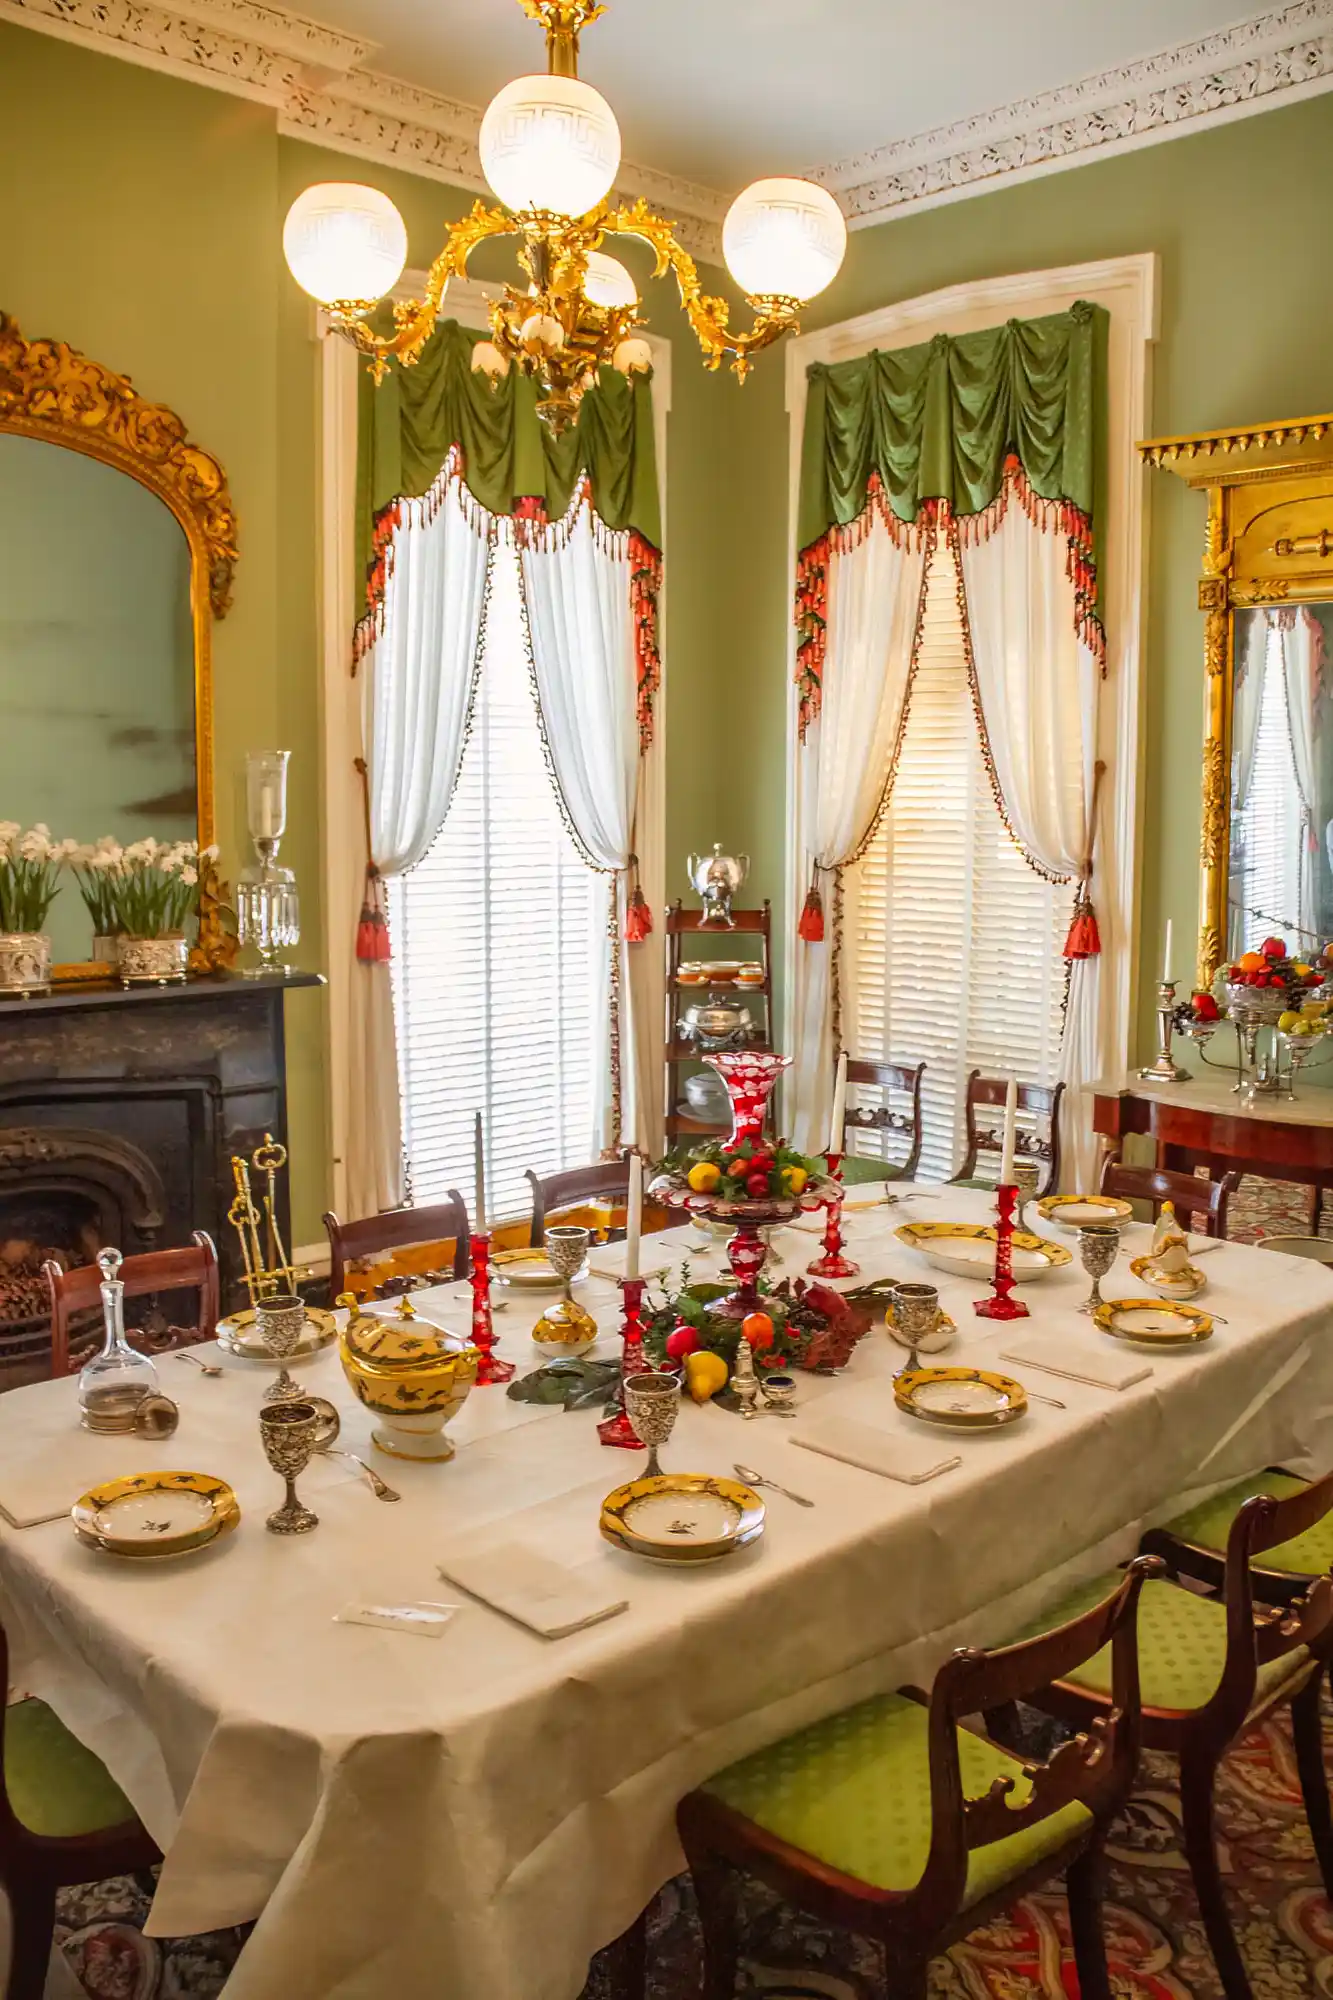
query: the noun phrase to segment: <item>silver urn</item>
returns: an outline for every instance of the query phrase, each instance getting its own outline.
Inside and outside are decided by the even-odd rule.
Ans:
[[[703,904],[703,925],[735,928],[731,910],[732,900],[748,875],[749,858],[746,854],[734,857],[723,854],[720,844],[715,843],[710,855],[702,857],[692,854],[687,857],[687,870],[690,883]]]

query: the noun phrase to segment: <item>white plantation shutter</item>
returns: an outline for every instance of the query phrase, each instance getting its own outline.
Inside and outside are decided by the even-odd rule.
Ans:
[[[544,760],[523,642],[515,552],[502,543],[495,549],[484,656],[471,729],[458,784],[441,833],[423,863],[389,883],[394,998],[400,1061],[404,1141],[414,1202],[428,1204],[456,1186],[473,1209],[473,1118],[482,1110],[488,1139],[487,1214],[492,1221],[519,1218],[531,1208],[524,1168],[546,1173],[592,1161],[604,1041],[599,987],[605,976],[606,882],[583,865],[562,823]]]
[[[918,659],[891,802],[865,855],[845,872],[843,1042],[851,1055],[910,1063],[924,1061],[922,1179],[944,1179],[957,1169],[961,1150],[965,1079],[972,1067],[1045,1085],[1057,1081],[1066,970],[1061,952],[1072,912],[1074,885],[1048,883],[1026,863],[1003,824],[988,777],[967,673],[954,554],[942,543],[931,563]],[[903,1143],[865,1132],[853,1144],[861,1152],[900,1158]],[[875,1092],[851,1093],[873,1106]]]

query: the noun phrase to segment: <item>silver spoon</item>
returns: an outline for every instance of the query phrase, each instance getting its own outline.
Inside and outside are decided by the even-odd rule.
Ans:
[[[328,1455],[339,1456],[349,1460],[359,1467],[365,1474],[376,1498],[388,1502],[398,1502],[401,1498],[401,1494],[393,1488],[365,1461],[350,1451],[329,1445],[321,1448],[320,1455]]]
[[[807,1497],[800,1495],[777,1482],[739,1463],[734,1463],[734,1469],[737,1475],[748,1484],[757,1487],[765,1487],[778,1492],[800,1506],[808,1508],[813,1507],[815,1503]]]
[[[206,1376],[212,1378],[221,1378],[225,1371],[218,1365],[205,1362],[188,1350],[176,1350],[176,1359],[193,1363]]]
[[[1035,1401],[1064,1412],[1068,1408],[1064,1403],[1056,1399],[1042,1395],[1025,1388],[1025,1393],[1029,1401]]]

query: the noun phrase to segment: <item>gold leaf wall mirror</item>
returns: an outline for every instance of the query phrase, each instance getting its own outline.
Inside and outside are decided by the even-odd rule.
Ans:
[[[1333,414],[1260,426],[1147,441],[1138,448],[1148,464],[1167,467],[1208,498],[1199,604],[1204,616],[1205,683],[1198,984],[1209,984],[1217,968],[1276,932],[1308,956],[1333,936]]]
[[[202,849],[216,838],[211,624],[229,608],[237,550],[236,518],[221,464],[190,440],[178,415],[141,397],[129,381],[57,340],[26,340],[12,319],[0,312],[0,819],[47,823],[56,838],[197,839]],[[107,969],[89,964],[91,926],[72,881],[57,896],[48,925],[58,978],[93,977]],[[215,870],[203,885],[197,970],[217,970],[235,955]]]

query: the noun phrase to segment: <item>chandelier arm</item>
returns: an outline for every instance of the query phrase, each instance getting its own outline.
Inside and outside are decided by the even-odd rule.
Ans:
[[[729,354],[734,372],[743,380],[749,371],[750,357],[797,328],[798,300],[768,296],[749,300],[756,316],[754,326],[746,332],[730,328],[728,301],[705,293],[693,257],[678,241],[671,223],[655,215],[641,197],[635,204],[607,213],[600,221],[604,230],[638,236],[650,244],[656,255],[655,277],[662,277],[670,270],[675,276],[682,307],[704,353],[706,367],[715,370]]]
[[[372,364],[372,375],[377,383],[384,377],[390,358],[397,357],[404,366],[413,365],[433,332],[449,279],[466,277],[468,259],[475,248],[489,238],[522,233],[518,220],[502,209],[491,208],[479,199],[467,215],[450,225],[444,246],[430,266],[421,298],[393,303],[394,333],[382,336],[366,324],[364,314],[371,309],[356,302],[341,303],[330,309],[334,324]]]

